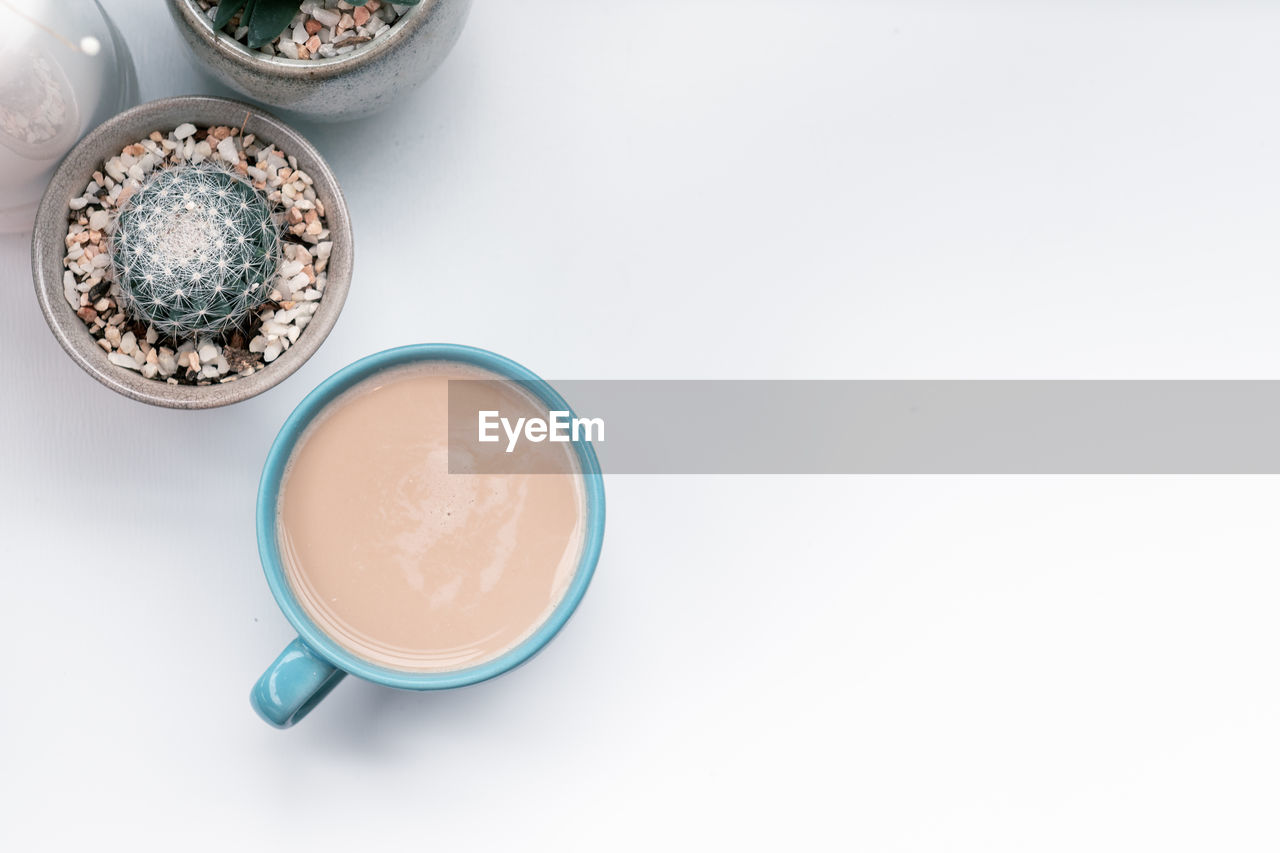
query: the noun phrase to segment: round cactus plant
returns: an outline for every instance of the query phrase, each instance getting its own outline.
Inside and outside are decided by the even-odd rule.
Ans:
[[[217,336],[241,324],[252,310],[267,300],[280,258],[280,232],[267,198],[246,181],[218,167],[205,164],[179,166],[158,171],[133,193],[119,213],[111,240],[112,263],[124,310],[134,317],[152,325],[159,334],[181,340]]]

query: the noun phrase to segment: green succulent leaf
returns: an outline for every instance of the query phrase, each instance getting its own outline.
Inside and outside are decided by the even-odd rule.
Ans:
[[[216,15],[213,22],[213,26],[215,30],[221,30],[227,25],[237,12],[245,6],[246,0],[222,0],[217,9]]]
[[[248,0],[251,8],[246,11],[248,31],[247,43],[252,50],[269,43],[285,30],[299,10],[299,2],[295,0]]]

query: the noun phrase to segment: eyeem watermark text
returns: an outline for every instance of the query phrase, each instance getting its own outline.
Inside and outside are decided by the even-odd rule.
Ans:
[[[575,418],[570,411],[550,411],[547,419],[536,417],[519,417],[513,422],[495,410],[480,410],[478,414],[478,441],[484,443],[495,443],[502,440],[499,429],[505,434],[507,445],[504,452],[512,453],[521,439],[536,443],[546,441],[560,443],[583,440],[594,442],[604,442],[604,421],[600,418]]]

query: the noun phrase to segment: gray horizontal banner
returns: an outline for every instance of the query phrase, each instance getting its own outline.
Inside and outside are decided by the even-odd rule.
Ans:
[[[450,381],[450,466],[460,472],[563,471],[574,428],[581,439],[591,439],[606,474],[1280,474],[1280,381],[1064,381],[594,380],[550,382],[573,409],[559,416],[542,404],[496,404],[497,393],[478,393],[487,380]]]

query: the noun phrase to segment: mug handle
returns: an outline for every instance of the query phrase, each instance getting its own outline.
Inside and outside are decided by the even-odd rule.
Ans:
[[[276,728],[288,728],[304,718],[347,674],[314,653],[300,638],[295,638],[266,670],[251,690],[251,704],[261,718]]]

